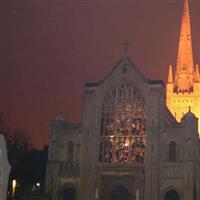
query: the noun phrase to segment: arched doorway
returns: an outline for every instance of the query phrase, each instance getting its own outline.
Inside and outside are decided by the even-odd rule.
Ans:
[[[174,190],[172,190],[168,191],[165,195],[165,200],[180,200],[179,194]]]
[[[116,187],[115,187],[112,192],[111,195],[111,200],[127,200],[131,199],[129,197],[129,193],[125,187],[121,185],[120,185]]]
[[[62,200],[75,200],[75,189],[71,187],[68,187],[64,188],[63,192],[63,196]]]

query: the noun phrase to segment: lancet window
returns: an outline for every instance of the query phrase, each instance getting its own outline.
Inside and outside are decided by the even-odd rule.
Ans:
[[[77,144],[76,147],[76,161],[79,162],[80,162],[80,144]]]
[[[135,87],[133,83],[129,82],[123,82],[115,88],[108,92],[104,99],[102,107],[101,121],[100,136],[99,157],[99,161],[103,163],[119,163],[138,162],[143,163],[145,156],[145,149],[147,141],[145,131],[146,120],[145,103],[144,99],[140,91]]]
[[[173,161],[172,162],[176,161],[176,142],[173,141],[169,143],[169,161]]]
[[[68,161],[73,161],[74,157],[74,143],[73,142],[69,142],[68,145]]]

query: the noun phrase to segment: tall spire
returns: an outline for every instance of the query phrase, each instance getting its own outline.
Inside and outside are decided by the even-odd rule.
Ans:
[[[175,86],[177,87],[178,91],[190,91],[193,85],[193,75],[194,71],[193,64],[193,60],[192,41],[191,32],[190,21],[189,4],[188,0],[184,0],[184,4],[182,20],[180,36],[178,52],[176,70],[176,78]]]

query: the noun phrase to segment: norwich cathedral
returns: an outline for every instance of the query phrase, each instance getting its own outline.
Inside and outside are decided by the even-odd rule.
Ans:
[[[177,62],[175,66],[170,65],[166,87],[162,80],[148,80],[129,56],[127,42],[124,43],[124,49],[121,57],[109,73],[99,81],[85,84],[81,123],[76,125],[66,121],[61,114],[51,121],[51,128],[48,161],[46,179],[46,199],[51,200],[200,200],[200,149],[198,129],[198,119],[200,115],[200,79],[199,66],[195,65],[193,59],[189,4],[188,0],[184,0],[179,42],[179,46],[177,50]]]

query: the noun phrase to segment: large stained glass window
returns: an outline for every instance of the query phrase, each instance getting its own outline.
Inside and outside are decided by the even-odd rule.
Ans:
[[[136,162],[143,163],[145,156],[146,139],[145,128],[146,120],[145,103],[144,99],[142,95],[139,90],[135,87],[133,83],[129,82],[123,82],[117,87],[108,92],[104,99],[102,107],[101,121],[100,136],[99,157],[99,161],[103,163],[121,163]]]

